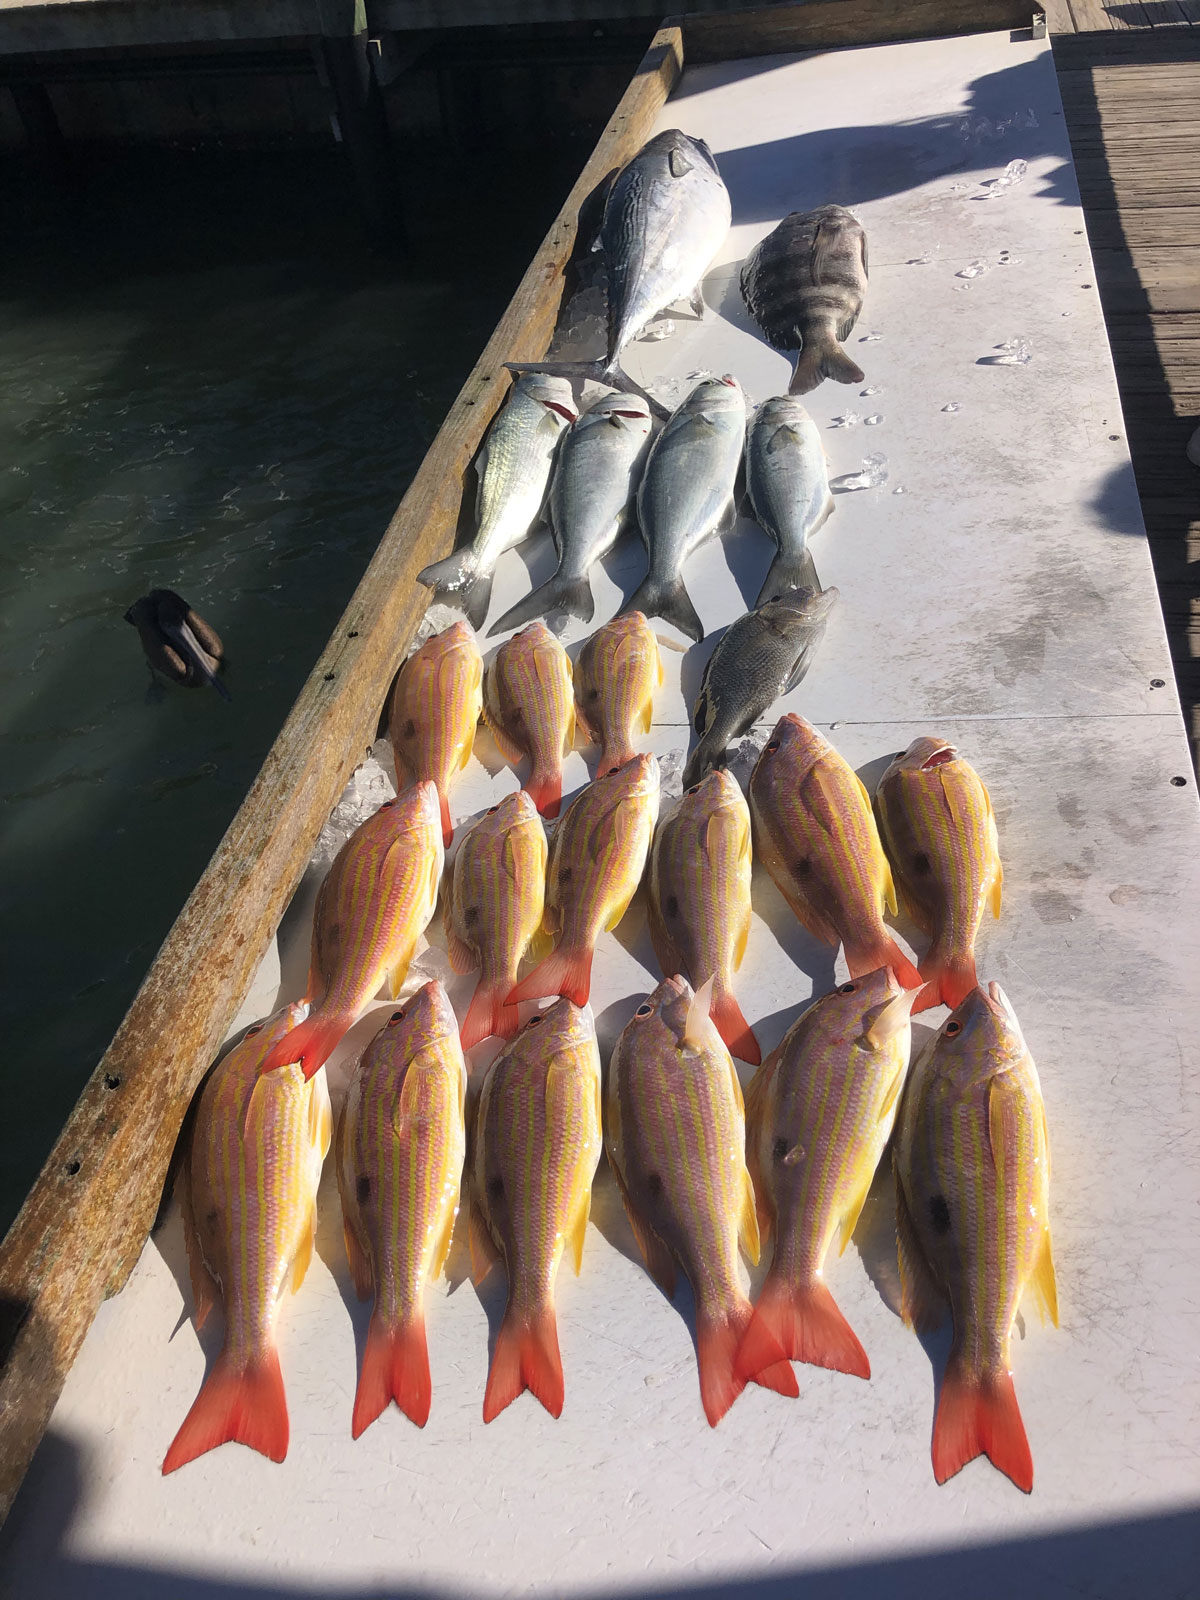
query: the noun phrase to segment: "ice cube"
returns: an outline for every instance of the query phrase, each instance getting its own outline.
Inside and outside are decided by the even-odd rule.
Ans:
[[[980,364],[997,365],[1028,365],[1032,358],[1032,351],[1028,341],[1020,337],[1014,337],[995,347],[995,354],[981,358]]]
[[[944,413],[957,413],[961,408],[960,403],[952,401],[945,404],[941,409]]]
[[[888,470],[886,457],[880,453],[871,453],[864,458],[859,472],[842,475],[831,480],[831,489],[849,491],[882,487],[887,482]]]
[[[657,321],[643,331],[639,337],[641,342],[659,342],[672,336],[676,330],[675,322],[667,317]]]
[[[832,418],[829,424],[830,428],[850,428],[856,425],[860,419],[856,413],[851,412],[847,412],[836,417]]]
[[[985,259],[979,258],[970,262],[956,273],[957,277],[963,279],[973,279],[982,275],[989,270],[989,264]]]
[[[874,414],[863,419],[864,426],[873,426],[881,423],[885,420],[881,414]]]

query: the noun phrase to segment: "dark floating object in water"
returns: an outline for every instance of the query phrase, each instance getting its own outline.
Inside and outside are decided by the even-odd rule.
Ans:
[[[125,614],[125,620],[137,628],[145,654],[152,670],[187,688],[199,688],[208,682],[227,701],[233,698],[218,675],[224,656],[222,641],[210,625],[197,615],[180,595],[168,589],[156,589],[135,602]]]

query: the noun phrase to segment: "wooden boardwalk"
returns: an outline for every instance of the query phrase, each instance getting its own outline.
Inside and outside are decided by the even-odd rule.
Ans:
[[[1200,743],[1200,472],[1186,457],[1187,440],[1200,421],[1200,0],[1164,0],[1160,3],[1101,3],[1097,0],[1058,0],[1048,9],[1060,84],[1142,506],[1194,759]]]

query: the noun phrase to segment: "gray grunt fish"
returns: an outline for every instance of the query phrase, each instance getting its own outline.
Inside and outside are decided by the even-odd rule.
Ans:
[[[824,632],[829,613],[840,593],[835,586],[819,591],[803,588],[770,600],[736,620],[725,633],[707,662],[693,711],[693,724],[700,737],[682,776],[685,789],[698,782],[711,768],[724,765],[727,746],[740,737],[783,695],[795,688],[807,673]]]
[[[698,643],[704,636],[704,628],[683,583],[682,566],[689,555],[715,533],[731,528],[736,520],[735,488],[745,440],[745,400],[738,379],[728,375],[699,383],[675,411],[651,447],[637,498],[639,524],[649,557],[649,571],[639,588],[620,609],[663,618]]]
[[[652,428],[648,402],[637,395],[605,394],[575,420],[559,448],[549,499],[549,517],[560,564],[554,576],[512,607],[488,631],[493,635],[558,610],[590,623],[595,613],[589,571],[613,546],[630,521],[635,494]]]
[[[806,394],[827,377],[843,383],[862,382],[865,375],[841,347],[859,317],[868,282],[866,234],[857,219],[843,207],[828,204],[812,211],[790,213],[747,257],[741,272],[742,296],[751,314],[774,349],[800,351],[789,390],[792,395]]]
[[[477,461],[478,488],[475,517],[477,532],[472,542],[419,572],[418,581],[434,589],[436,599],[462,608],[474,628],[480,629],[487,615],[495,567],[500,555],[526,538],[541,515],[546,499],[556,450],[562,434],[576,418],[577,410],[569,382],[563,377],[533,376],[519,378],[510,389],[507,402],[493,421]]]
[[[836,509],[828,481],[825,454],[817,427],[799,399],[791,395],[768,398],[758,409],[749,428],[746,447],[747,491],[755,520],[779,547],[755,604],[760,605],[792,588],[821,588],[806,543]]]
[[[608,383],[626,392],[643,393],[620,367],[621,353],[662,309],[687,296],[697,317],[702,315],[701,279],[726,238],[731,220],[730,198],[707,143],[671,128],[653,137],[618,175],[609,191],[599,237],[608,272],[608,340],[605,356],[590,362],[509,363],[510,370],[550,372]],[[666,413],[656,400],[650,402],[659,415]]]

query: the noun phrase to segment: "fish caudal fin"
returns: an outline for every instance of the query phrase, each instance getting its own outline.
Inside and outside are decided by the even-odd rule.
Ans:
[[[417,576],[417,581],[435,590],[435,600],[462,609],[476,631],[481,629],[487,615],[493,579],[491,572],[477,572],[472,551],[467,548],[425,568]]]
[[[409,1323],[389,1328],[373,1315],[369,1324],[352,1417],[352,1435],[356,1440],[394,1399],[401,1410],[419,1427],[424,1427],[428,1419],[431,1403],[431,1380],[423,1315],[418,1315]]]
[[[553,1306],[526,1320],[507,1310],[497,1336],[483,1403],[483,1421],[489,1423],[527,1388],[554,1418],[560,1417],[564,1399],[564,1381]]]
[[[348,1017],[318,1011],[296,1026],[273,1046],[264,1059],[259,1075],[294,1064],[301,1064],[306,1080],[310,1080],[326,1061],[355,1020],[353,1016]]]
[[[825,1284],[817,1280],[805,1285],[791,1285],[777,1278],[772,1271],[764,1283],[752,1319],[737,1354],[736,1368],[747,1380],[762,1366],[771,1364],[781,1348],[789,1359],[869,1379],[871,1369],[865,1352]]]
[[[219,1357],[163,1460],[162,1473],[167,1474],[226,1442],[241,1442],[277,1463],[285,1459],[289,1438],[289,1423],[281,1371],[277,1351],[272,1347],[254,1364],[238,1371],[223,1354]]]
[[[806,547],[798,556],[789,556],[780,552],[774,559],[765,579],[755,604],[757,608],[769,601],[801,588],[811,588],[816,595],[823,591],[812,556]]]
[[[704,637],[704,628],[681,578],[664,581],[649,573],[636,592],[621,609],[621,614],[639,610],[647,617],[659,617],[670,623],[695,642],[700,642]]]
[[[943,1004],[953,1009],[975,988],[978,982],[973,954],[942,956],[935,947],[922,964],[918,981],[924,982],[927,986],[914,1004],[914,1014]],[[897,979],[908,988],[912,986],[898,970]]]
[[[868,975],[885,967],[891,967],[898,983],[906,989],[918,988],[925,980],[911,961],[892,938],[886,936],[872,944],[853,947],[846,945],[844,949],[850,977],[855,978]],[[925,1009],[919,1002],[913,1010]]]
[[[984,1455],[1024,1493],[1032,1492],[1034,1467],[1011,1376],[1006,1370],[979,1380],[970,1379],[952,1359],[944,1378],[934,1426],[931,1457],[936,1481],[942,1484],[979,1455]]]
[[[556,771],[543,773],[533,772],[525,786],[538,811],[542,816],[553,819],[559,815],[562,792],[562,775],[561,768]]]
[[[540,963],[528,976],[509,992],[507,1000],[508,1005],[516,1005],[522,1001],[560,995],[581,1007],[588,1003],[593,953],[589,948],[576,949],[560,946]]]
[[[737,1370],[737,1358],[744,1334],[752,1319],[750,1306],[747,1302],[740,1312],[721,1318],[697,1318],[697,1346],[701,1399],[709,1425],[715,1427],[743,1390],[748,1380],[795,1399],[799,1392],[794,1374],[778,1344],[771,1348],[770,1335],[764,1341],[764,1359],[761,1369],[746,1377]]]
[[[799,356],[789,387],[789,395],[802,395],[816,388],[824,379],[829,378],[842,383],[862,383],[866,376],[846,353],[839,343],[830,335],[827,341],[818,340],[808,343]]]
[[[571,579],[557,576],[533,591],[496,621],[489,630],[489,636],[522,626],[535,618],[562,611],[585,622],[592,622],[594,615],[594,600],[588,576]]]
[[[732,1054],[748,1064],[756,1066],[761,1063],[761,1053],[757,1040],[734,995],[727,991],[718,992],[714,989],[710,1011],[711,1017],[722,1039]]]
[[[592,361],[553,360],[538,362],[505,362],[507,369],[516,374],[533,373],[585,379],[604,384],[624,393],[635,394],[646,400],[653,414],[663,420],[671,414],[668,407],[649,393],[626,373],[615,360],[600,358]]]
[[[509,978],[487,983],[481,981],[476,988],[460,1031],[460,1040],[463,1050],[468,1049],[492,1036],[507,1038],[514,1036],[519,1026],[519,1013],[516,1005],[507,1003],[508,993],[512,986]]]

